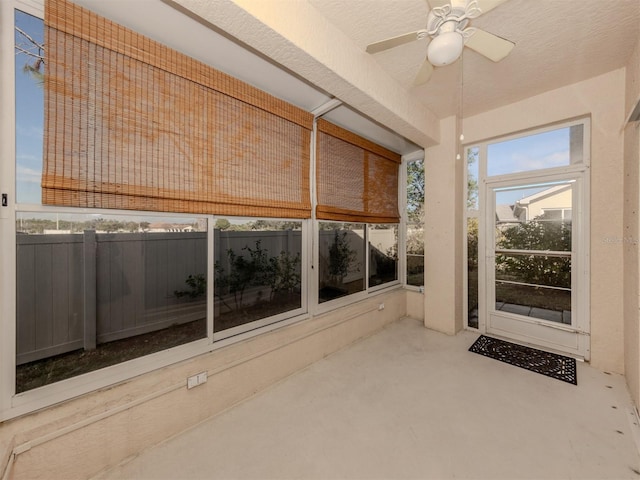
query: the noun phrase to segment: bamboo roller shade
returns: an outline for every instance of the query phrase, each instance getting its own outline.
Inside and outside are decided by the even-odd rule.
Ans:
[[[316,211],[317,219],[353,222],[382,223],[399,223],[398,198],[398,173],[401,160],[399,155],[353,133],[321,119],[318,123],[317,156],[317,187],[318,203]]]
[[[253,87],[65,0],[47,0],[45,10],[47,67],[45,79],[45,139],[42,187],[43,203],[68,206],[268,217],[309,218],[311,213],[309,179],[312,115]]]

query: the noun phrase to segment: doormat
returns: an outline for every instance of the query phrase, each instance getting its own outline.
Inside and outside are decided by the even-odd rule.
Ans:
[[[577,386],[576,359],[557,354],[546,352],[532,348],[481,335],[469,349],[469,351],[547,376],[572,384]]]

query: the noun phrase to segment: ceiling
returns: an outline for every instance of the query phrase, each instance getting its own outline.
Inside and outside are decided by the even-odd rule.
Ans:
[[[353,60],[365,60],[366,74],[376,70],[387,73],[392,86],[404,91],[414,110],[421,104],[434,119],[456,114],[466,117],[623,67],[628,62],[640,32],[640,0],[509,0],[486,14],[472,21],[472,25],[513,41],[516,45],[510,55],[500,63],[495,63],[467,49],[456,63],[436,70],[428,83],[414,88],[413,80],[426,55],[427,40],[418,41],[370,56],[364,52],[368,44],[390,37],[425,28],[429,4],[423,0],[267,0],[280,8],[310,7],[323,30],[332,29]],[[330,78],[325,84],[315,82],[312,74],[316,58],[290,54],[291,41],[280,37],[269,29],[258,31],[252,17],[241,14],[253,0],[73,0],[94,11],[309,111],[315,111],[337,96],[345,99],[354,88],[323,88],[328,85],[339,85],[331,75],[315,76],[316,79]],[[385,111],[375,116],[378,101],[356,92],[354,108],[343,105],[329,112],[326,118],[402,154],[414,153],[428,144],[410,130],[404,137],[382,126],[394,124],[385,118]],[[200,5],[208,19],[180,5]],[[265,10],[277,17],[277,10],[265,3]],[[313,36],[317,33],[306,29],[303,36]],[[400,122],[394,131],[402,131],[404,123]],[[282,54],[279,59],[273,61],[273,52]],[[234,37],[233,29],[245,37]],[[412,143],[405,138],[417,138]]]
[[[375,54],[374,58],[392,76],[428,107],[439,118],[460,113],[458,100],[463,93],[463,116],[469,116],[614,70],[625,66],[636,44],[640,30],[640,0],[509,0],[471,22],[470,26],[482,29],[512,41],[516,45],[509,56],[499,63],[495,63],[468,49],[464,50],[463,57],[454,64],[436,69],[430,81],[418,87],[412,86],[415,76],[426,55],[428,40],[418,41]],[[429,8],[426,0],[308,0],[324,16],[364,50],[368,44],[405,33],[425,28]],[[482,0],[477,1],[482,9]]]

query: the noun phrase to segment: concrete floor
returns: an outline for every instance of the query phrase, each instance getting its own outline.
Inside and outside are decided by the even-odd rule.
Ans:
[[[467,331],[453,338],[424,329],[416,320],[403,319],[379,333],[325,359],[239,405],[97,477],[103,479],[282,479],[408,478],[541,479],[608,479],[640,478],[640,458],[636,444],[637,426],[632,426],[631,402],[623,377],[600,372],[582,363],[578,364],[578,387],[466,351],[478,335]]]

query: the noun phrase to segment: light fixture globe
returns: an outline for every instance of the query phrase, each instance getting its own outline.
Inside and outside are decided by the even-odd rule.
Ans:
[[[456,61],[460,56],[464,47],[464,41],[463,36],[459,33],[454,31],[452,32],[443,32],[436,36],[429,44],[427,53],[427,57],[430,63],[435,66],[443,66],[448,65]]]

